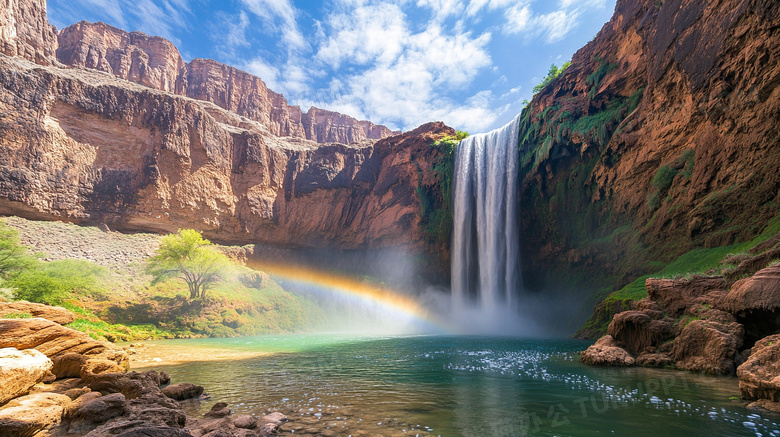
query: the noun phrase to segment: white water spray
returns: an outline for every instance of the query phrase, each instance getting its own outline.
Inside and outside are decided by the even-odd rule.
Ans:
[[[456,149],[454,182],[455,186],[452,261],[452,294],[456,308],[468,308],[476,305],[491,313],[501,310],[513,310],[516,306],[515,297],[521,284],[519,257],[519,209],[517,199],[518,173],[518,132],[520,116],[503,127],[488,133],[471,136],[463,140]]]

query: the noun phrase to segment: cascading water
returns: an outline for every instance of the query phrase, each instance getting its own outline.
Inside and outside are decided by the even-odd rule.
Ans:
[[[520,285],[519,252],[519,208],[517,202],[518,168],[518,132],[520,116],[502,128],[484,134],[474,135],[462,140],[456,150],[454,184],[454,220],[452,258],[452,290],[455,307],[479,305],[483,310],[510,309],[516,307],[515,297]]]

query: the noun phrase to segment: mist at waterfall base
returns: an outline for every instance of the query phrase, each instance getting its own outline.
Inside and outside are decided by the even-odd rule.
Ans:
[[[518,143],[520,114],[513,121],[503,127],[485,134],[473,135],[463,140],[456,149],[454,177],[452,259],[452,302],[455,317],[469,321],[469,333],[492,335],[512,335],[536,337],[569,335],[576,324],[575,317],[582,305],[584,293],[574,294],[559,290],[545,290],[541,293],[532,293],[524,291],[520,248],[522,235],[521,220],[522,206],[519,201],[520,173],[520,160]]]
[[[456,148],[454,183],[451,287],[432,283],[430,272],[420,271],[426,268],[418,258],[401,248],[374,250],[286,250],[268,247],[256,247],[255,252],[258,269],[263,270],[263,264],[283,259],[289,265],[283,269],[265,268],[285,289],[314,301],[324,316],[317,322],[316,329],[325,332],[359,333],[369,335],[441,334],[531,337],[558,337],[570,335],[577,326],[576,316],[581,308],[584,294],[550,289],[535,293],[524,290],[520,249],[521,240],[519,192],[518,119],[492,132],[467,137]]]

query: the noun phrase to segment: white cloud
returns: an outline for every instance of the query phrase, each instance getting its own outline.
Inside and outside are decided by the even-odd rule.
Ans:
[[[294,52],[306,48],[307,44],[306,40],[297,23],[297,18],[298,12],[290,0],[240,0],[248,9],[248,10],[260,18],[266,27],[275,31],[281,38],[287,47],[288,51]]]
[[[492,66],[492,61],[487,49],[492,34],[486,33],[475,36],[468,32],[455,32],[451,29],[445,29],[440,22],[432,21],[417,31],[412,31],[408,18],[398,4],[386,2],[364,2],[360,0],[346,0],[352,4],[361,3],[348,13],[343,9],[337,11],[323,21],[318,33],[320,38],[316,59],[333,70],[335,79],[314,104],[358,116],[363,116],[393,128],[410,129],[425,122],[438,119],[462,128],[473,129],[485,128],[495,121],[495,115],[490,109],[489,100],[494,100],[491,93],[481,92],[459,103],[439,96],[465,89],[472,83],[480,72]]]
[[[238,49],[252,47],[247,37],[247,33],[250,23],[249,18],[245,11],[240,11],[237,15],[219,14],[216,18],[216,23],[212,29],[212,39],[218,52],[229,59],[236,58]]]
[[[506,22],[502,31],[506,34],[523,34],[527,41],[542,37],[546,43],[554,43],[561,40],[580,24],[578,20],[583,12],[590,8],[604,8],[607,0],[559,0],[557,10],[542,14],[536,14],[531,6],[531,0],[518,1],[504,12]]]

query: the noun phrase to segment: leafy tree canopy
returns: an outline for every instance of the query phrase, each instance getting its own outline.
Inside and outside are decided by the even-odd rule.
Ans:
[[[224,272],[230,265],[229,259],[215,248],[210,241],[204,239],[200,233],[194,230],[180,230],[175,234],[171,234],[162,238],[156,254],[147,261],[147,272],[154,277],[153,285],[165,279],[176,277],[180,278],[187,284],[191,299],[199,298],[205,298],[207,291],[211,289],[214,283],[222,279]]]

